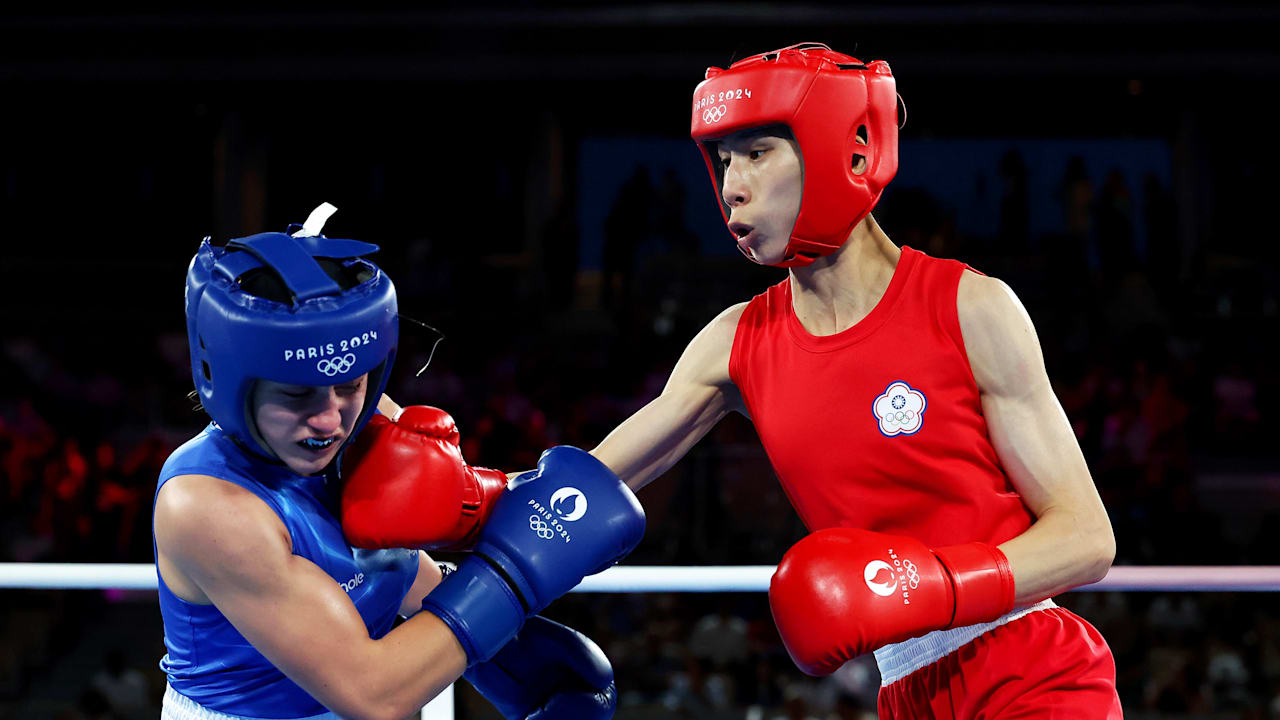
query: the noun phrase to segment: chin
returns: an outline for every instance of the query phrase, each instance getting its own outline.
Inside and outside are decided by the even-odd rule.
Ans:
[[[320,473],[329,465],[333,458],[332,455],[324,458],[309,459],[293,458],[286,460],[285,463],[291,470],[300,475],[315,475]]]
[[[751,255],[757,262],[763,265],[774,265],[782,261],[785,257],[785,253],[787,245],[787,241],[775,242],[766,238],[761,242],[757,242],[750,247]]]
[[[766,253],[754,248],[750,248],[750,256],[753,261],[760,265],[771,266],[775,265],[783,260],[784,256],[782,252]]]

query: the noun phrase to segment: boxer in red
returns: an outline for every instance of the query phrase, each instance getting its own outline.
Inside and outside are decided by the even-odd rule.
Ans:
[[[784,556],[772,581],[769,601],[783,641],[796,663],[809,674],[828,674],[852,657],[874,650],[881,672],[880,715],[897,718],[1120,718],[1111,651],[1093,626],[1052,602],[1053,595],[1103,578],[1115,554],[1111,526],[1071,428],[1051,388],[1032,321],[1007,285],[959,263],[894,245],[869,213],[897,169],[897,93],[886,62],[865,63],[821,45],[801,44],[709,70],[693,97],[692,134],[707,162],[733,241],[752,262],[789,268],[787,278],[750,301],[727,308],[690,342],[660,395],[617,428],[592,452],[636,490],[666,471],[724,415],[734,410],[751,418],[787,494],[811,533]]]

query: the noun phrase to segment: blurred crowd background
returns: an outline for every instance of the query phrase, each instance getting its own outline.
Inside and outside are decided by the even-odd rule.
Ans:
[[[1271,221],[1280,148],[1265,104],[1280,72],[1274,41],[1280,13],[1265,3],[1216,3],[850,8],[842,4],[605,5],[494,2],[417,11],[121,11],[112,15],[0,17],[0,467],[0,562],[151,562],[150,509],[158,470],[168,454],[208,421],[185,398],[191,384],[180,292],[185,267],[203,235],[231,238],[300,222],[322,200],[339,206],[325,233],[381,244],[379,261],[399,286],[401,313],[437,328],[446,337],[419,376],[438,335],[406,322],[391,394],[398,402],[440,405],[456,417],[470,462],[510,470],[526,468],[551,444],[592,445],[659,392],[686,342],[724,307],[760,292],[784,274],[743,261],[724,230],[698,151],[687,138],[689,98],[705,67],[807,39],[893,65],[907,111],[900,173],[873,214],[895,242],[967,263],[1010,284],[1036,321],[1049,372],[1116,528],[1118,565],[1275,565],[1280,544],[1279,265]],[[763,594],[576,595],[558,601],[547,613],[595,637],[617,667],[621,718],[843,719],[873,717],[878,673],[866,657],[821,682],[798,673],[780,645]],[[1097,624],[1116,654],[1120,694],[1130,717],[1280,717],[1280,605],[1270,593],[1070,593],[1057,600]],[[163,647],[155,593],[0,590],[0,718],[155,718]],[[650,524],[629,564],[772,564],[805,532],[781,492],[749,422],[733,416],[641,495]],[[481,698],[459,683],[459,717],[497,717]]]

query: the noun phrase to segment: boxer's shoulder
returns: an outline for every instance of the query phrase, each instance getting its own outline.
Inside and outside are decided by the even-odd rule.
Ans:
[[[1013,292],[1006,283],[998,279],[966,268],[960,275],[957,294],[957,308],[962,320],[979,321],[989,320],[996,316],[1009,313],[1012,308],[1021,306]]]
[[[1012,385],[1025,386],[1028,381],[1044,374],[1043,360],[1033,322],[1025,308],[1012,289],[1001,280],[966,270],[960,278],[957,300],[957,312],[966,354],[978,384],[984,391]]]
[[[731,306],[712,319],[690,342],[672,374],[672,380],[691,380],[700,385],[718,387],[732,384],[729,369],[730,358],[739,322],[748,303],[744,302]]]
[[[233,566],[242,567],[259,560],[274,546],[290,552],[290,536],[279,516],[260,497],[240,485],[207,475],[179,475],[166,482],[157,495],[154,517],[155,538],[158,550],[185,568],[231,561]]]
[[[726,354],[730,351],[740,323],[750,303],[748,300],[728,307],[713,319],[699,335],[706,334],[709,342],[714,343],[717,349]]]

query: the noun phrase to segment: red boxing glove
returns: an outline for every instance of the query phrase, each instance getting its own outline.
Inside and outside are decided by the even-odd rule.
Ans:
[[[345,479],[341,505],[342,526],[348,542],[359,548],[407,547],[440,550],[469,550],[488,516],[494,500],[506,488],[507,478],[503,472],[466,465],[459,450],[459,434],[453,419],[443,410],[427,406],[404,407],[396,422],[376,414],[344,453],[343,472]]]
[[[850,659],[883,646],[940,629],[993,621],[1013,608],[1015,583],[1006,556],[996,547],[979,542],[931,550],[915,539],[847,528],[820,530],[799,541],[787,552],[772,578],[769,597],[773,617],[789,654],[800,669],[815,677],[830,674]]]

